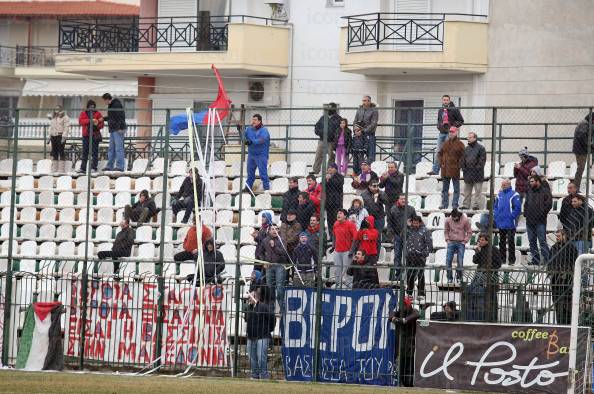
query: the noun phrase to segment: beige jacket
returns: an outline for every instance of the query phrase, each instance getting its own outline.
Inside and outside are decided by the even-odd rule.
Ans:
[[[63,138],[68,137],[70,125],[70,119],[66,114],[62,117],[54,117],[50,120],[49,135],[52,136],[56,136],[61,134]]]

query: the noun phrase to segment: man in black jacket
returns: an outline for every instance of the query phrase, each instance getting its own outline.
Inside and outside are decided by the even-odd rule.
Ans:
[[[370,182],[366,191],[361,194],[365,207],[369,215],[374,217],[375,222],[375,226],[379,233],[378,242],[378,253],[381,245],[382,233],[385,225],[386,207],[391,207],[386,193],[380,190],[378,181],[377,179]]]
[[[132,249],[135,239],[135,231],[130,227],[128,219],[123,219],[120,224],[121,230],[116,236],[111,251],[102,251],[98,252],[98,259],[103,260],[109,258],[116,260],[121,257],[128,257],[131,255]],[[114,269],[114,273],[119,271],[119,261],[113,261]]]
[[[316,212],[315,207],[309,198],[309,194],[306,192],[300,192],[298,196],[298,205],[296,209],[297,213],[297,220],[301,226],[302,229],[307,229],[310,223],[310,219]]]
[[[173,213],[173,220],[176,220],[177,213],[183,209],[185,209],[185,214],[182,220],[182,223],[187,223],[194,209],[194,181],[196,184],[199,207],[202,200],[203,183],[197,171],[196,172],[196,177],[194,178],[192,173],[192,169],[190,169],[179,190],[177,193],[172,193],[171,205]]]
[[[326,206],[325,204],[328,225],[327,226],[328,233],[332,235],[332,230],[338,210],[342,208],[343,202],[343,193],[344,177],[338,171],[338,167],[336,163],[331,163],[328,167],[326,177]]]
[[[299,203],[298,200],[299,191],[298,178],[296,177],[291,177],[288,182],[289,190],[283,194],[283,198],[282,209],[280,219],[282,222],[286,221],[286,216],[288,211],[293,209],[296,210]]]
[[[395,162],[388,162],[388,171],[380,176],[380,180],[379,187],[383,188],[388,198],[390,204],[392,204],[396,201],[403,190],[404,180],[404,175],[398,171],[397,166]]]
[[[127,127],[125,119],[125,114],[123,106],[119,99],[113,98],[110,93],[105,93],[102,97],[105,103],[108,107],[108,116],[103,119],[108,123],[110,135],[107,166],[102,171],[125,171],[125,162],[124,139]]]
[[[225,268],[225,261],[221,252],[217,249],[213,239],[211,238],[204,242],[203,252],[205,284],[216,284],[218,276]],[[194,279],[194,274],[189,274],[185,279],[192,284]],[[197,278],[197,285],[199,285],[199,281]]]
[[[328,116],[327,137],[326,142],[328,158],[328,162],[331,163],[335,161],[335,153],[331,147],[335,139],[337,131],[340,126],[341,117],[337,114],[337,105],[334,103],[328,103]],[[318,174],[321,168],[324,150],[324,115],[322,115],[315,126],[314,132],[319,138],[314,163],[312,169],[312,174]]]
[[[410,205],[407,204],[406,198],[405,194],[401,194],[391,208],[388,217],[388,224],[391,231],[394,235],[394,268],[395,266],[394,275],[395,273],[394,280],[399,280],[400,278],[401,264],[402,260],[403,244],[402,231],[408,226],[411,219],[417,216],[415,209]]]
[[[555,310],[557,324],[571,324],[571,309],[572,291],[574,267],[578,254],[577,248],[568,241],[566,231],[560,228],[556,233],[556,242],[551,249],[551,258],[547,266],[547,270],[550,278],[552,299]]]
[[[593,225],[594,227],[594,210],[590,207],[588,205],[583,196],[575,194],[570,200],[571,204],[569,209],[566,209],[563,213],[562,217],[560,213],[560,219],[567,234],[567,238],[572,241],[577,250],[579,255],[583,254],[587,252]]]
[[[549,250],[546,239],[546,232],[547,216],[552,207],[552,195],[550,189],[542,186],[541,178],[537,176],[533,176],[529,178],[530,185],[526,197],[524,208],[524,215],[526,219],[527,232],[529,241],[532,258],[531,265],[539,265],[540,261],[540,255],[542,253],[543,262],[546,264],[549,258]],[[540,245],[540,254],[537,244],[537,240]]]
[[[438,137],[436,151],[435,150],[436,157],[447,138],[451,127],[452,128],[458,129],[464,124],[464,120],[460,112],[451,100],[449,95],[442,95],[442,108],[438,111],[437,122],[437,128],[439,132]],[[435,160],[433,166],[432,171],[427,174],[429,175],[438,175],[440,170],[440,164],[438,160]]]
[[[274,313],[274,305],[267,302],[269,297],[265,294],[269,291],[266,287],[257,287],[255,292],[250,296],[248,305],[245,312],[247,345],[247,349],[250,361],[251,379],[269,379],[269,374],[267,366],[268,349],[272,331],[274,331],[276,320]]]
[[[124,211],[124,217],[129,220],[138,222],[139,225],[149,221],[157,212],[157,209],[153,198],[151,198],[147,190],[142,190],[139,195],[139,199],[131,207],[129,204],[125,206]]]
[[[589,113],[577,126],[574,133],[572,152],[575,154],[577,166],[574,181],[579,191],[581,183],[582,175],[584,171],[587,160],[588,146],[589,144],[591,147],[591,151],[594,151],[594,147],[592,147],[592,140],[588,141],[588,136],[594,134],[594,132],[590,133],[590,129],[594,130],[592,124],[594,124],[594,115],[591,120]]]
[[[486,149],[477,140],[477,134],[473,132],[468,132],[468,143],[464,151],[462,167],[464,179],[464,200],[461,209],[480,209],[479,204],[482,191],[482,187],[485,175],[484,170],[486,162]],[[474,191],[474,199],[473,196],[473,189]]]

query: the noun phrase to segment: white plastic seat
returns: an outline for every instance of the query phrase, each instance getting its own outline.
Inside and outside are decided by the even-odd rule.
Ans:
[[[87,220],[87,210],[86,208],[82,208],[79,212],[77,223],[85,223]],[[88,220],[91,224],[94,220],[95,216],[95,212],[93,208],[92,207],[89,211],[89,215]]]
[[[304,176],[304,174],[307,174],[307,165],[305,162],[299,161],[295,161],[291,163],[289,175],[290,177],[299,176]]]
[[[37,220],[36,217],[36,213],[37,211],[35,207],[26,207],[20,210],[20,221],[23,222],[34,222]]]
[[[212,162],[213,169],[212,173],[214,177],[226,177],[226,162],[223,160],[219,160]]]
[[[445,235],[443,230],[436,230],[432,232],[433,246],[433,247],[437,249],[442,248],[446,248],[447,244],[445,240]]]
[[[32,241],[28,240],[30,241],[24,241],[20,246],[18,256],[36,256],[37,254],[37,245],[36,241]],[[35,271],[34,267],[32,270],[28,270],[25,272],[35,272]],[[23,261],[21,261],[21,271],[23,271]],[[33,262],[33,266],[35,265],[35,261],[31,261]]]
[[[110,190],[110,178],[107,176],[99,176],[94,179],[93,186],[93,190],[97,191]]]
[[[219,227],[216,232],[216,241],[219,243],[234,243],[234,230],[232,227],[224,226],[223,227]]]
[[[437,249],[435,253],[434,260],[431,265],[434,266],[439,267],[444,266],[446,265],[447,249]]]
[[[141,226],[136,229],[136,241],[141,242],[152,242],[152,227],[147,225],[143,225],[145,226]]]
[[[225,175],[225,177],[219,177],[214,179],[214,188],[216,193],[227,193],[229,192],[228,183],[228,179]]]
[[[75,188],[78,190],[87,190],[87,186],[88,182],[87,183],[88,178],[85,174],[84,176],[80,176],[77,178],[76,179],[75,184],[76,184]],[[93,184],[91,181],[91,186],[92,188]]]
[[[141,243],[138,248],[138,259],[155,259],[155,251],[156,249],[154,243]],[[138,270],[139,274],[148,273],[154,273],[154,262],[140,262],[138,266]]]
[[[422,209],[422,203],[423,205],[422,197],[418,195],[409,195],[408,200],[408,205],[412,206],[417,211]]]
[[[152,162],[150,171],[148,171],[152,174],[155,174],[160,175],[164,173],[164,158],[160,157],[158,157]]]
[[[69,208],[64,208],[60,210],[59,215],[59,221],[62,222],[72,223],[76,221],[75,216],[76,212],[74,208],[73,208],[67,207]]]
[[[51,175],[44,175],[38,179],[38,183],[37,188],[39,190],[53,190],[54,188],[54,177]]]
[[[44,206],[53,206],[54,204],[54,195],[53,191],[47,190],[43,191],[39,194],[39,199],[38,201],[39,205]]]
[[[162,191],[164,188],[164,180],[162,176],[158,176],[153,179],[152,184],[152,190],[155,191]],[[177,192],[174,190],[170,190],[170,185],[168,177],[165,181],[166,181],[168,188],[168,193],[171,192]],[[135,188],[136,191],[140,191],[143,189],[137,190],[139,189]],[[151,190],[150,188],[146,190]]]
[[[276,161],[271,163],[270,168],[269,175],[272,177],[286,177],[287,175],[287,162],[285,161]]]
[[[375,172],[378,176],[380,176],[386,172],[387,172],[388,167],[388,163],[384,161],[375,161],[371,163],[371,170]]]
[[[33,173],[33,161],[30,159],[20,159],[17,164],[17,170],[16,174],[19,175],[28,175]]]
[[[188,167],[187,162],[182,160],[183,161],[173,161],[171,164],[170,170],[168,174],[171,177],[180,176],[184,176],[186,175],[188,171]]]
[[[101,225],[96,228],[94,240],[97,241],[108,241],[112,240],[112,229],[111,225]]]
[[[12,174],[12,166],[13,162],[11,158],[7,159],[0,160],[0,173],[3,174],[7,175]]]
[[[437,192],[437,188],[438,182],[436,178],[428,177],[430,178],[420,179],[416,179],[415,182],[415,188],[417,193],[428,194],[432,194]]]
[[[415,173],[417,178],[428,176],[427,175],[428,172],[432,171],[433,162],[423,161],[416,164],[416,168]]]
[[[131,172],[136,174],[140,174],[144,173],[147,169],[148,165],[148,159],[138,158],[132,163],[132,167]]]
[[[84,241],[85,239],[85,225],[81,225],[76,227],[75,234],[75,239],[80,241]],[[88,229],[88,240],[92,239],[92,234],[91,227],[89,224]]]
[[[56,183],[56,190],[64,191],[68,191],[72,189],[72,177],[68,175],[64,175],[57,178]]]
[[[20,238],[25,239],[35,239],[37,236],[37,225],[32,223],[29,223],[22,226],[20,232]]]
[[[242,209],[247,209],[251,208],[252,200],[252,195],[248,193],[243,193],[240,195],[241,197],[237,196],[235,197],[233,207],[235,209],[239,209],[239,198],[243,199],[242,200]]]
[[[173,239],[173,229],[171,226],[167,225],[164,228],[164,234],[165,242],[171,242]],[[161,228],[157,228],[155,232],[155,241],[159,243],[160,243],[161,239]]]
[[[551,193],[554,195],[563,195],[563,196],[567,194],[567,186],[570,182],[570,180],[566,178],[560,178],[553,180],[549,181],[549,182],[551,186]]]
[[[77,257],[84,257],[85,255],[85,242],[82,242],[78,245],[77,250]],[[89,257],[94,255],[94,246],[93,242],[87,242],[88,248],[87,252]],[[91,269],[91,266],[89,266],[89,269]]]
[[[154,195],[154,200],[157,207],[161,207],[162,205],[163,193],[158,193]],[[170,194],[169,193],[165,196],[166,202],[166,206],[170,206],[171,202]]]
[[[508,178],[513,178],[514,176],[514,167],[516,163],[514,162],[506,162],[503,169],[503,177]]]
[[[229,210],[221,210],[217,212],[216,217],[216,224],[219,226],[232,225],[233,223],[233,211]]]
[[[50,159],[42,159],[37,162],[36,167],[36,174],[41,175],[47,175],[52,174],[52,160]]]
[[[215,222],[215,215],[214,210],[208,209],[201,209],[199,213],[200,215],[201,222],[206,225],[213,225]],[[183,216],[183,214],[181,211],[182,215],[181,214],[180,216],[178,212],[178,223],[179,222]]]
[[[39,238],[52,240],[56,238],[56,228],[54,224],[52,224],[48,223],[41,226],[39,230]]]
[[[245,244],[255,244],[254,239],[251,235],[255,228],[251,227],[247,227],[243,226],[240,230],[240,244],[244,245]]]
[[[133,191],[137,193],[141,192],[142,190],[146,190],[151,191],[151,179],[148,177],[142,177],[135,180],[135,185]],[[116,191],[119,191],[117,182],[116,180]],[[129,191],[129,188],[128,190],[124,190],[122,189],[121,191]],[[161,189],[156,189],[158,190],[162,190],[162,186]],[[161,180],[162,182],[162,178],[160,178]]]
[[[567,166],[565,161],[553,161],[548,164],[547,169],[547,177],[550,178],[563,178],[567,176],[566,169]]]
[[[8,207],[3,207],[1,211],[0,218],[0,222],[5,223],[10,221],[10,215],[11,209],[8,205]],[[16,215],[16,212],[15,213]]]
[[[269,193],[266,193],[262,194],[256,195],[254,208],[257,210],[266,209],[271,209],[272,207],[272,197]]]
[[[52,241],[47,241],[42,243],[39,247],[39,251],[38,255],[41,257],[49,258],[50,257],[55,257],[56,255],[56,243]]]
[[[432,195],[428,195],[425,199],[425,204],[424,209],[429,211],[433,211],[438,210],[441,204],[441,195],[437,194],[430,194]]]
[[[547,221],[546,230],[555,232],[554,231],[558,230],[559,224],[558,215],[549,213],[547,216]]]
[[[73,257],[76,255],[75,248],[75,243],[71,241],[67,241],[59,244],[58,249],[58,255],[61,257]]]
[[[256,225],[256,216],[255,211],[248,209],[244,210],[242,210],[241,215],[241,222],[242,227],[247,226],[252,227]]]
[[[115,201],[113,205],[114,207],[119,208],[125,207],[125,205],[127,205],[131,204],[131,194],[128,192],[119,192],[115,197]]]
[[[45,222],[54,223],[56,220],[56,209],[54,208],[44,208],[41,212],[39,221],[41,222]]]
[[[246,257],[251,259],[255,258],[255,254],[256,248],[254,245],[245,245],[240,248],[240,260],[243,260],[245,256]],[[228,260],[226,257],[226,261],[234,261],[234,256],[232,259],[231,255]]]
[[[431,230],[435,230],[439,229],[440,230],[444,229],[445,223],[446,217],[445,219],[445,214],[441,212],[433,212],[429,214],[427,221],[427,228]]]
[[[70,224],[63,224],[59,226],[58,227],[56,231],[56,239],[61,240],[71,240],[72,238],[73,230],[73,226]]]
[[[288,189],[288,179],[286,178],[277,178],[272,180],[271,188],[271,192],[274,194],[281,194],[285,193]]]
[[[166,210],[165,213],[166,217],[165,218],[165,223],[170,224],[168,223],[172,223],[173,216],[173,212],[170,210]],[[160,211],[157,216],[157,223],[161,224],[161,216],[163,213],[163,211]],[[115,216],[120,219],[121,215],[120,215]]]
[[[25,175],[17,178],[17,190],[33,190],[34,188],[34,177],[31,175]]]
[[[30,206],[35,205],[35,192],[33,191],[24,191],[19,194],[18,203],[17,205],[22,206]]]
[[[241,186],[240,188],[240,183],[241,179],[238,177],[233,179],[231,184],[231,188],[230,192],[233,194],[239,193],[242,188]],[[245,178],[244,181],[245,183]]]
[[[132,189],[131,184],[131,178],[126,176],[122,176],[124,177],[118,177],[115,182],[115,191],[119,192],[122,191],[129,191]]]
[[[85,191],[80,193],[76,196],[76,205],[79,207],[86,207],[87,205],[87,199],[89,195],[89,193]],[[91,201],[91,207],[92,205],[92,199]]]
[[[12,191],[8,190],[3,192],[2,193],[0,197],[0,204],[4,206],[7,206],[11,205],[11,192]]]
[[[58,196],[58,207],[63,207],[65,208],[74,206],[74,196],[73,192],[66,191],[64,192],[60,192]]]
[[[113,207],[113,196],[111,192],[106,191],[104,192],[100,192],[97,197],[95,206],[99,207]]]
[[[113,223],[113,209],[109,207],[103,207],[98,210],[97,214],[97,218],[96,222],[99,223],[103,223],[107,224],[109,223]]]
[[[484,170],[484,174],[485,178],[489,178],[491,175],[491,161],[487,159]],[[499,170],[500,166],[498,162],[495,162],[495,168],[494,175],[497,176],[499,175]]]
[[[0,229],[0,238],[4,239],[4,240],[9,238],[9,233],[10,223],[3,223]],[[17,225],[13,226],[13,237],[16,238],[17,234]]]
[[[216,209],[225,209],[230,207],[232,203],[232,196],[229,194],[217,194],[215,198],[215,202],[214,204]]]
[[[343,194],[343,207],[346,207],[346,209],[350,208],[353,200],[359,198],[359,196],[352,194]]]
[[[176,192],[179,191],[180,188],[186,177],[184,176],[175,176],[171,181],[171,190],[172,192]]]

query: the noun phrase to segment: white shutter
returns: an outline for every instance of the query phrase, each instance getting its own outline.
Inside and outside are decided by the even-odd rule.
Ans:
[[[430,12],[430,4],[429,0],[395,0],[394,5],[395,9],[394,12],[398,14],[398,18],[413,18],[417,19],[428,18],[429,16],[418,15],[405,15],[410,14],[421,13],[421,14]],[[430,46],[426,45],[408,45],[395,45],[393,49],[404,51],[426,51],[430,50]],[[405,21],[398,21],[398,23],[405,23]]]
[[[158,15],[160,19],[158,21],[158,28],[161,34],[167,36],[159,38],[157,51],[161,52],[193,52],[196,50],[195,45],[190,45],[184,41],[183,37],[187,34],[187,38],[188,42],[193,42],[197,19],[197,0],[158,0]],[[168,26],[173,21],[173,28],[179,29],[176,31]],[[173,42],[173,46],[170,48],[169,44]],[[194,28],[187,28],[191,24]],[[173,18],[173,20],[167,20],[167,18]]]
[[[158,0],[158,16],[162,18],[165,17],[197,17],[197,0]]]

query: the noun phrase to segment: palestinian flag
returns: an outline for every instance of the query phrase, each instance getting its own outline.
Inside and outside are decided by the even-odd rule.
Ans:
[[[18,350],[16,368],[30,370],[63,370],[63,345],[61,323],[61,315],[63,308],[61,302],[38,302],[32,304],[27,310],[22,334]]]

